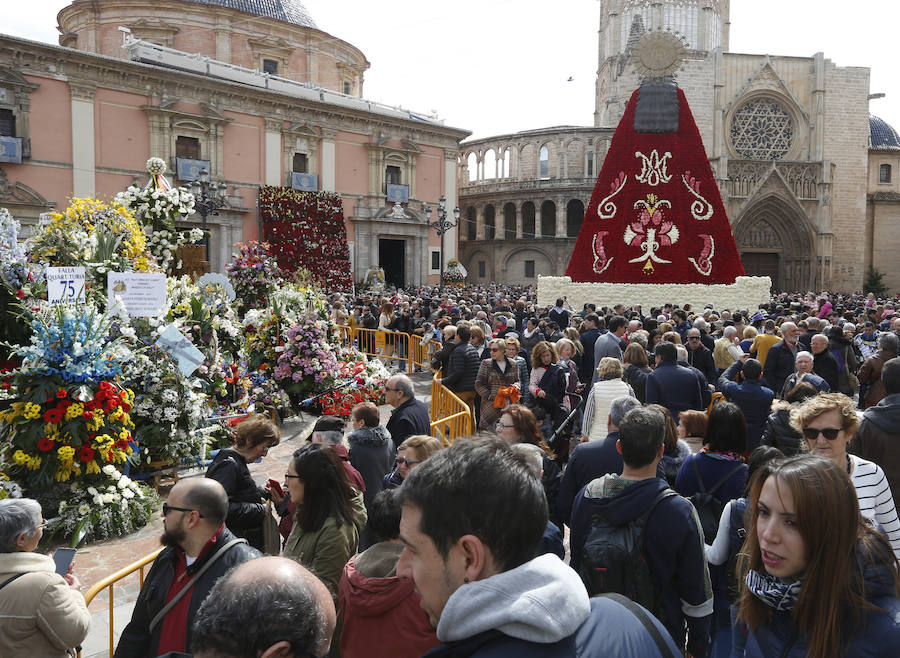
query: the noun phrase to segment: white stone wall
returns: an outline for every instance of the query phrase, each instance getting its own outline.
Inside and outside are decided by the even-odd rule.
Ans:
[[[591,283],[572,282],[571,277],[548,277],[542,276],[538,278],[537,300],[539,305],[553,305],[556,299],[566,296],[570,305],[577,310],[587,303],[610,307],[620,303],[628,305],[641,304],[646,311],[653,307],[661,307],[667,303],[682,305],[688,303],[698,309],[711,302],[716,310],[754,309],[770,300],[771,281],[769,277],[737,277],[735,284],[647,284]]]

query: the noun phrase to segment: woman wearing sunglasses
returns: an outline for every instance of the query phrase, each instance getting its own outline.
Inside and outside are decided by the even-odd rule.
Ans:
[[[425,435],[414,435],[407,438],[398,449],[394,470],[384,476],[383,489],[392,489],[401,485],[411,469],[415,467],[442,448],[441,442],[436,438]]]
[[[887,536],[895,555],[900,556],[900,525],[888,481],[879,465],[847,453],[847,444],[855,436],[859,422],[853,400],[839,392],[816,395],[791,412],[791,424],[801,432],[810,452],[827,458],[849,475],[857,494],[861,515],[878,524]]]
[[[900,643],[900,607],[897,565],[885,538],[862,519],[852,483],[846,472],[846,464],[807,454],[783,460],[774,460],[760,467],[752,479],[747,525],[739,571],[743,575],[738,618],[749,630],[744,656],[752,658],[779,656],[786,658],[895,657]]]

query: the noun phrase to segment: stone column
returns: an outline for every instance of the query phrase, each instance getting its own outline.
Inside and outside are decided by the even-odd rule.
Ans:
[[[457,169],[456,164],[458,156],[458,151],[446,149],[444,153],[444,192],[448,217],[453,218],[453,209],[458,206],[457,182]],[[452,258],[457,258],[459,235],[459,227],[457,226],[447,231],[444,237],[444,265]],[[427,253],[428,242],[426,237],[425,245]],[[426,272],[430,271],[430,254],[429,257],[429,266]],[[461,212],[460,223],[464,220]]]
[[[265,179],[266,185],[275,186],[282,185],[282,167],[281,163],[282,145],[282,121],[278,119],[265,118]]]
[[[71,107],[72,139],[73,197],[95,197],[95,145],[94,100],[96,86],[70,83]]]
[[[566,237],[566,197],[558,197],[553,200],[556,205],[556,238],[562,238]]]
[[[523,235],[523,221],[521,207],[521,202],[515,204],[516,220],[516,239],[522,239]]]
[[[322,162],[321,188],[323,191],[332,192],[336,191],[336,148],[335,141],[336,133],[333,131],[323,131],[321,146]]]

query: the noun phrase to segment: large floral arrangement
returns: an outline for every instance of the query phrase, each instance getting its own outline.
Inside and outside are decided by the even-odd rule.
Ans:
[[[286,332],[284,350],[279,357],[273,375],[276,380],[296,403],[308,396],[323,392],[331,386],[338,374],[338,365],[334,351],[326,339],[327,334],[323,323],[309,321],[295,325]]]
[[[323,192],[319,193],[298,192],[288,188],[264,186],[260,189],[259,198],[260,213],[264,226],[265,239],[272,245],[270,253],[274,255],[282,269],[292,273],[301,264],[313,274],[326,291],[347,290],[351,285],[350,261],[341,198],[335,194]]]
[[[172,357],[154,345],[135,354],[134,358],[125,365],[123,376],[131,388],[137,392],[130,417],[136,426],[134,433],[143,464],[158,461],[176,462],[182,458],[198,454],[199,448],[195,431],[199,428],[202,418],[208,414],[205,395],[199,391],[199,383],[183,376]]]
[[[91,482],[72,482],[59,491],[58,513],[49,531],[56,533],[60,532],[70,538],[70,545],[74,547],[83,542],[100,540],[129,534],[146,525],[159,507],[159,498],[150,488],[133,481],[111,465],[107,465]]]
[[[18,302],[33,294],[34,284],[42,282],[43,276],[40,269],[34,268],[28,259],[23,244],[19,242],[18,236],[21,226],[5,208],[0,208],[0,333],[6,341],[16,344],[27,342],[29,330],[17,307]],[[12,364],[7,363],[10,351],[0,345],[0,373],[8,369]],[[9,388],[6,377],[0,374],[0,398]]]
[[[349,418],[353,407],[362,401],[370,401],[376,404],[382,404],[384,386],[390,374],[379,359],[369,359],[352,347],[339,347],[335,353],[338,360],[338,371],[336,379],[340,382],[352,382],[349,387],[341,387],[318,398],[323,414]]]
[[[252,241],[245,244],[238,243],[239,252],[234,255],[234,261],[226,266],[226,271],[234,289],[242,311],[266,307],[271,294],[282,278],[276,259],[269,254],[270,244]]]
[[[23,363],[13,378],[17,400],[0,417],[0,459],[11,466],[9,472],[28,487],[45,488],[53,481],[66,481],[75,476],[98,474],[105,465],[123,464],[132,453],[131,443],[134,426],[129,414],[134,401],[134,392],[116,385],[112,380],[121,374],[123,361],[131,356],[121,339],[109,340],[110,318],[88,304],[46,307],[36,313],[32,323],[31,343],[16,350]]]
[[[143,229],[129,209],[116,202],[108,204],[94,198],[73,198],[69,206],[62,212],[51,213],[43,218],[34,228],[26,244],[31,261],[56,266],[92,265],[101,276],[108,271],[150,270],[150,260],[145,252],[146,238]]]
[[[465,282],[467,271],[460,261],[451,258],[448,262],[444,272],[444,279],[449,282],[458,283]]]

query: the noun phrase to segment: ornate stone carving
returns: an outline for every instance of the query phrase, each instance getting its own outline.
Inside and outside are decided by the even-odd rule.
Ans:
[[[96,86],[91,84],[75,83],[77,82],[69,81],[69,88],[72,100],[81,100],[93,102],[96,90]]]
[[[732,118],[729,130],[732,144],[736,152],[743,157],[750,159],[767,160],[781,160],[787,155],[793,140],[794,127],[790,114],[777,102],[767,98],[756,98],[746,103],[737,110]]]
[[[739,243],[741,248],[749,248],[779,250],[782,248],[781,242],[774,228],[766,220],[758,220],[751,228],[742,235]]]
[[[50,203],[41,195],[36,191],[28,186],[20,182],[10,183],[4,170],[0,167],[0,202],[17,202],[27,204],[50,207],[55,204]]]

